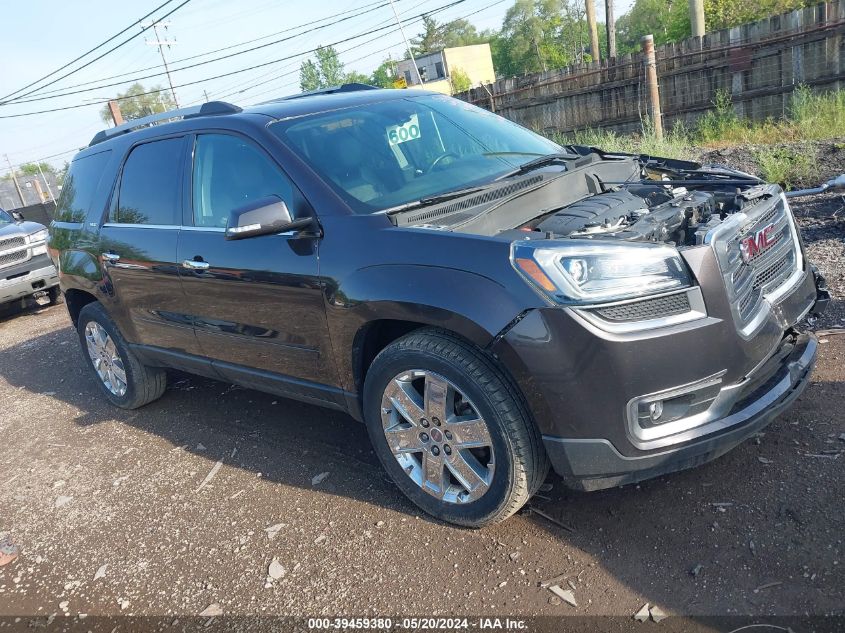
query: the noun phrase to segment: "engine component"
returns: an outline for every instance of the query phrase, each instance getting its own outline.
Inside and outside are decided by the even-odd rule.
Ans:
[[[541,231],[546,231],[558,235],[568,235],[577,231],[599,229],[604,226],[608,228],[616,228],[633,213],[646,209],[646,203],[643,198],[635,195],[627,190],[623,189],[619,191],[600,194],[574,203],[556,212],[539,223],[536,228]]]

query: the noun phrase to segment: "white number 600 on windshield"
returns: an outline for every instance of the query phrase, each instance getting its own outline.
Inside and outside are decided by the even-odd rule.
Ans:
[[[420,138],[421,134],[417,114],[412,114],[409,120],[402,125],[391,126],[386,129],[388,139],[391,146],[397,145],[401,143]]]

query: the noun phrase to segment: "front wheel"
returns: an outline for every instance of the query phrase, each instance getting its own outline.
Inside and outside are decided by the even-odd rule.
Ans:
[[[393,342],[376,357],[366,377],[364,393],[365,416],[369,435],[379,459],[402,492],[426,512],[445,521],[471,527],[482,527],[504,520],[522,507],[543,481],[548,471],[548,461],[538,432],[516,388],[481,351],[448,332],[425,328]]]

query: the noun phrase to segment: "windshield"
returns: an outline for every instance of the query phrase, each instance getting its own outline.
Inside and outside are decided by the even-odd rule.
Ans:
[[[439,95],[422,95],[325,112],[275,123],[269,128],[311,165],[356,213],[374,213],[454,190],[480,185],[510,172],[532,158],[562,151],[558,145],[512,122],[462,101]]]
[[[14,223],[12,216],[2,209],[0,209],[0,226],[8,224]]]

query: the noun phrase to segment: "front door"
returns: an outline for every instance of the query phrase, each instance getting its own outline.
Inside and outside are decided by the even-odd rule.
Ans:
[[[213,133],[196,135],[194,142],[191,185],[192,213],[183,230],[178,249],[181,278],[200,347],[219,372],[235,382],[282,393],[292,390],[292,395],[321,397],[322,385],[337,385],[336,374],[331,354],[321,285],[318,276],[318,238],[279,234],[227,241],[224,232],[230,211],[256,199],[275,194],[284,200],[295,218],[307,213],[305,200],[277,164],[255,143],[233,134]],[[332,389],[328,399],[337,399],[339,391]]]
[[[185,319],[184,308],[185,300],[176,259],[182,212],[181,208],[182,178],[186,137],[174,137],[142,143],[134,147],[125,160],[107,219],[100,229],[98,247],[107,283],[106,290],[112,297],[111,311],[121,330],[130,342],[181,352],[195,352],[196,344],[191,323]]]

